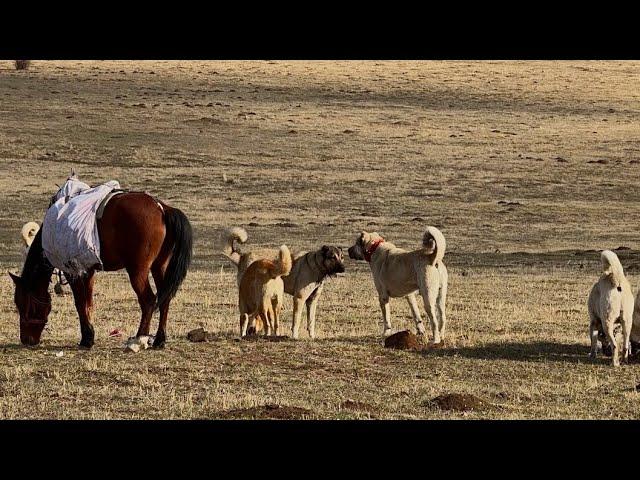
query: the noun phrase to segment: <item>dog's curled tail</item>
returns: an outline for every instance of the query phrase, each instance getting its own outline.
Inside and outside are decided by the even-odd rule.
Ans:
[[[435,265],[443,259],[446,248],[446,240],[440,230],[433,226],[428,226],[423,236],[423,253],[431,257],[431,264]]]
[[[603,274],[610,276],[612,283],[614,287],[620,287],[622,284],[625,277],[624,276],[623,268],[616,254],[609,250],[605,250],[601,252],[601,258],[603,269]]]
[[[25,247],[29,247],[33,241],[40,227],[36,222],[31,221],[24,224],[21,230],[21,234]]]
[[[289,249],[286,245],[282,245],[279,251],[279,255],[277,260],[273,262],[273,267],[270,271],[273,278],[281,276],[285,276],[289,274],[292,268],[292,257]]]
[[[237,241],[243,244],[247,241],[248,237],[246,230],[240,227],[234,227],[226,230],[224,233],[224,239],[223,254],[227,256],[237,267],[240,261],[240,254],[235,248],[234,242]]]

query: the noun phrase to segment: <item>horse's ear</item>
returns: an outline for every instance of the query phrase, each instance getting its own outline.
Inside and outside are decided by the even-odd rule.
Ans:
[[[21,282],[21,277],[17,276],[10,272],[8,272],[9,275],[13,281],[16,286],[20,284]]]

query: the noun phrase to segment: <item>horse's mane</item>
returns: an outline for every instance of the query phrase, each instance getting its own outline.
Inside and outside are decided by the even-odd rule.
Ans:
[[[27,257],[21,273],[21,279],[24,286],[29,292],[34,292],[38,283],[45,279],[50,282],[54,268],[45,256],[42,244],[42,227],[37,233],[29,249]]]

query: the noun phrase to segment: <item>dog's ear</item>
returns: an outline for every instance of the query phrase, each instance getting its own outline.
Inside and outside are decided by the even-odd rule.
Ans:
[[[328,245],[323,245],[321,249],[322,252],[325,256],[330,253],[331,249]]]

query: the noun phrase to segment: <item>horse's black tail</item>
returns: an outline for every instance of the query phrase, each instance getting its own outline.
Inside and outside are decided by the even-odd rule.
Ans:
[[[163,205],[165,212],[165,222],[167,233],[171,235],[174,240],[172,253],[164,278],[163,288],[158,290],[157,300],[155,308],[157,308],[173,298],[184,279],[191,262],[192,252],[193,237],[191,224],[183,212],[178,209]]]

